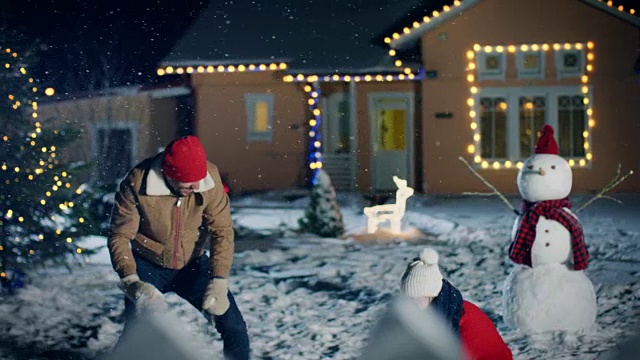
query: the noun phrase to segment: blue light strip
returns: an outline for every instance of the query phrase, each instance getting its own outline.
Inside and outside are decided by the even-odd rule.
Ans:
[[[319,104],[319,100],[321,96],[321,90],[318,82],[314,82],[308,84],[305,88],[307,89],[309,98],[308,101],[310,113],[313,117],[309,121],[310,128],[309,132],[308,157],[308,163],[312,173],[311,181],[314,186],[317,182],[317,175],[320,168],[322,168],[322,138],[320,128],[321,128],[322,114]]]

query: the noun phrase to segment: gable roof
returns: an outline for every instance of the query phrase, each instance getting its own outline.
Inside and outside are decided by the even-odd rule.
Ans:
[[[428,14],[422,18],[413,17],[413,24],[410,18],[405,17],[404,20],[405,27],[401,29],[396,27],[396,33],[389,33],[384,42],[389,44],[393,49],[402,49],[410,46],[419,40],[420,36],[426,32],[431,30],[457,16],[481,2],[483,0],[466,0],[462,1],[456,0],[454,1],[446,1],[439,9],[425,8],[423,14]],[[615,5],[613,1],[593,0],[579,0],[586,4],[595,7],[635,26],[640,27],[640,8],[638,10],[620,5]],[[624,2],[633,3],[633,0],[617,0],[620,4]],[[419,18],[419,22],[414,20]]]
[[[421,0],[287,0],[283,1],[261,0],[230,0],[225,2],[213,0],[160,65],[165,66],[196,66],[286,62],[290,73],[326,73],[399,72],[403,70],[394,65],[394,59],[388,55],[388,46],[381,46],[372,41],[385,26],[404,16],[420,5]]]

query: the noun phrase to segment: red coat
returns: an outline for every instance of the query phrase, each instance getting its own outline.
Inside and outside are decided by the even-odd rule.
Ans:
[[[511,351],[505,343],[490,318],[479,308],[475,305],[465,300],[463,303],[463,314],[460,323],[460,333],[461,341],[466,352],[471,360],[513,360]]]

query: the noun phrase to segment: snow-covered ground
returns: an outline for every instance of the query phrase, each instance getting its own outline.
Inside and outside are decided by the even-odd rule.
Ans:
[[[230,286],[248,324],[255,359],[357,359],[370,331],[387,307],[388,301],[398,292],[400,277],[407,263],[426,243],[439,250],[442,273],[462,291],[464,297],[480,306],[492,318],[517,359],[601,359],[601,355],[631,334],[638,319],[640,302],[640,195],[615,196],[626,205],[600,200],[579,214],[591,255],[591,263],[587,272],[596,287],[598,299],[597,331],[586,333],[556,333],[528,336],[508,328],[502,321],[502,285],[512,266],[506,254],[514,214],[496,198],[415,196],[409,199],[402,241],[362,236],[367,221],[361,212],[367,201],[353,194],[339,194],[349,239],[326,239],[296,234],[297,220],[303,213],[306,199],[275,193],[234,200],[234,218],[239,226],[236,257]],[[116,340],[122,327],[122,295],[116,287],[117,277],[110,267],[106,252],[101,252],[85,266],[76,268],[70,273],[65,269],[45,269],[32,274],[32,285],[14,295],[0,295],[0,359],[91,359],[108,350]],[[170,313],[180,319],[195,348],[221,359],[222,344],[215,330],[189,304],[169,293]],[[574,197],[574,208],[588,198]],[[104,244],[104,239],[94,237],[93,243]]]

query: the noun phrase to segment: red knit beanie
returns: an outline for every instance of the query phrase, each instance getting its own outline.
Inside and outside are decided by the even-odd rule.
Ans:
[[[553,154],[558,155],[559,151],[557,143],[554,137],[554,130],[552,126],[545,124],[541,130],[541,135],[536,144],[534,152],[537,154]]]
[[[175,140],[169,144],[165,150],[162,165],[163,172],[168,177],[178,181],[187,183],[200,181],[206,177],[207,173],[207,162],[205,150],[196,136],[186,136]]]

